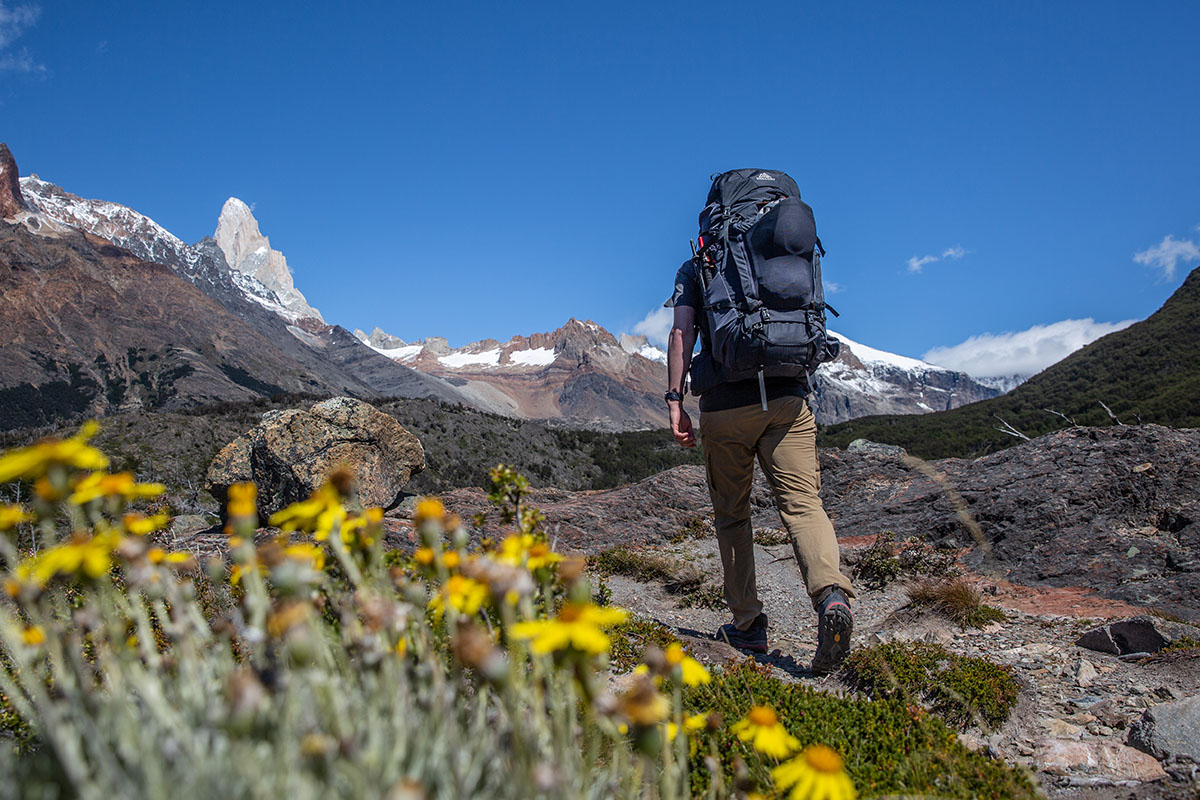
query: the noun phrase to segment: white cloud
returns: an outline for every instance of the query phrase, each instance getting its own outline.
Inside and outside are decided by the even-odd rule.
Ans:
[[[825,294],[836,294],[841,292],[845,289],[844,285],[834,282],[823,281],[823,286]]]
[[[10,46],[29,28],[37,21],[40,11],[37,6],[27,5],[10,6],[0,0],[0,72],[32,72],[45,71],[42,66],[34,62],[27,50],[9,51]]]
[[[945,250],[942,254],[942,259],[955,260],[960,259],[969,252],[963,247],[956,245]]]
[[[634,334],[645,336],[649,342],[663,348],[667,347],[669,333],[673,324],[674,312],[672,308],[659,307],[649,312],[642,320],[634,325],[633,330]]]
[[[910,273],[921,273],[925,264],[932,263],[939,260],[937,256],[928,255],[921,257],[914,256],[908,259],[907,264]]]
[[[1045,325],[1036,325],[1024,331],[994,334],[986,333],[971,337],[959,344],[947,347],[935,347],[922,355],[924,360],[937,365],[964,372],[976,377],[993,377],[1017,375],[1028,376],[1038,372],[1104,335],[1127,327],[1137,320],[1127,320],[1113,323],[1097,322],[1090,318],[1079,320],[1069,319]]]
[[[1161,280],[1170,280],[1174,278],[1177,265],[1181,261],[1200,260],[1200,249],[1192,240],[1177,240],[1169,233],[1159,244],[1137,253],[1133,256],[1133,260],[1137,263],[1161,270]]]

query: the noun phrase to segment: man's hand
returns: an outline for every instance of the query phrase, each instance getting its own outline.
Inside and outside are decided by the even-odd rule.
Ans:
[[[672,401],[668,403],[671,428],[674,438],[680,446],[691,448],[696,446],[696,439],[691,420],[687,412],[682,407],[682,403]]]

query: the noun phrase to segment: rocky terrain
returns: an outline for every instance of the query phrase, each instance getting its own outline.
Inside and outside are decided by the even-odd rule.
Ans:
[[[1127,427],[1069,429],[976,461],[921,462],[893,449],[862,443],[849,451],[822,450],[823,498],[838,530],[847,568],[856,571],[857,646],[886,642],[924,642],[1009,667],[1021,686],[1017,708],[999,729],[970,725],[959,735],[969,746],[1028,767],[1051,795],[1065,797],[1193,797],[1200,758],[1200,629],[1182,621],[1200,622],[1200,594],[1196,592],[1200,431]],[[653,566],[607,578],[613,601],[669,628],[706,661],[717,664],[744,657],[709,634],[728,618],[720,606],[720,566],[701,467],[681,466],[618,489],[578,493],[552,489],[536,490],[526,501],[545,511],[549,535],[560,549],[594,555],[632,549],[634,562]],[[810,604],[799,590],[799,572],[760,474],[752,494],[759,586],[771,618],[773,651],[760,659],[780,676],[835,693],[855,690],[846,674],[817,679],[808,672],[817,636]],[[879,534],[949,555],[939,569],[960,572],[1001,617],[980,628],[959,626],[909,599],[908,582],[926,577],[917,569],[881,586],[862,577]],[[468,489],[446,493],[447,506],[465,517],[489,509],[482,490]],[[412,548],[412,534],[401,506],[390,521],[396,543]],[[679,592],[679,573],[701,581],[689,600]],[[646,569],[666,570],[677,577],[645,578]],[[492,517],[479,535],[499,530]]]

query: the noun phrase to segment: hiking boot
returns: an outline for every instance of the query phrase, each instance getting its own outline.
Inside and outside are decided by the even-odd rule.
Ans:
[[[853,618],[847,597],[843,590],[836,586],[826,587],[819,596],[815,604],[819,617],[818,646],[811,669],[814,675],[826,675],[834,671],[849,653],[853,628]]]
[[[725,641],[737,649],[760,653],[766,653],[768,649],[767,638],[767,631],[768,619],[766,613],[760,613],[745,631],[738,629],[734,623],[723,624],[717,631],[715,637],[718,641]]]

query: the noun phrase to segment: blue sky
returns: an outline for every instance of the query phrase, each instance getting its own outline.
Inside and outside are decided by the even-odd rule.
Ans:
[[[666,298],[714,171],[745,166],[787,169],[816,211],[839,330],[861,342],[914,357],[986,334],[1031,331],[1025,340],[993,336],[993,362],[1005,365],[1005,351],[1079,337],[1082,322],[1042,335],[1067,319],[1114,323],[1151,314],[1200,260],[1200,160],[1195,153],[1198,5],[1194,3],[722,3],[325,4],[0,2],[0,139],[9,143],[22,167],[75,193],[130,204],[190,242],[212,232],[222,202],[232,194],[253,205],[262,229],[292,265],[297,285],[331,322],[368,329],[376,325],[405,339],[444,335],[454,344],[553,329],[571,316],[594,319],[615,331],[630,331]]]

